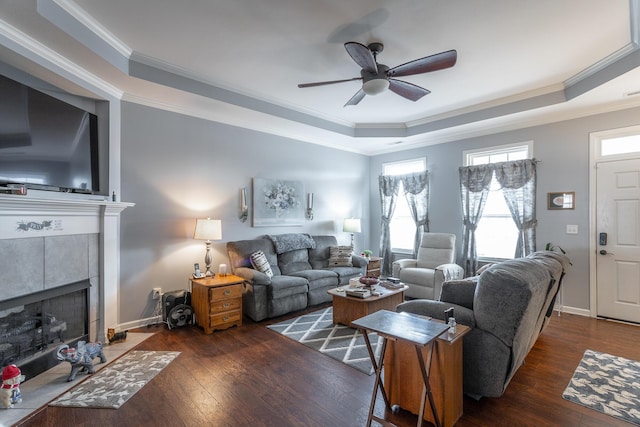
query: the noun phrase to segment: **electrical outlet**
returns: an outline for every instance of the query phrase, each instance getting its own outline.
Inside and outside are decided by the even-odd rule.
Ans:
[[[160,288],[153,288],[152,299],[155,300],[159,299],[162,293],[162,289]]]

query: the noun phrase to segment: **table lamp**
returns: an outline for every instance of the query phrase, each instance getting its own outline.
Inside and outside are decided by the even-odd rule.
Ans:
[[[205,240],[206,248],[205,260],[206,270],[205,276],[212,277],[215,275],[211,270],[212,259],[211,250],[211,240],[222,240],[221,225],[221,220],[215,220],[208,218],[206,219],[197,219],[193,238],[197,240]]]
[[[343,231],[351,234],[351,247],[354,248],[354,233],[361,233],[361,224],[359,218],[346,218],[344,220]]]

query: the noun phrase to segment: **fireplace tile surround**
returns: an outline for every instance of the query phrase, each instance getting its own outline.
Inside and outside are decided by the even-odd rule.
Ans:
[[[0,300],[16,297],[71,283],[85,279],[90,279],[95,288],[99,279],[99,234],[87,234],[7,239],[0,240],[0,248],[2,268],[0,272]]]
[[[88,283],[88,301],[98,301],[100,285],[99,252],[99,233],[5,239],[0,239],[0,320],[2,335],[0,339],[2,366],[8,363],[18,363],[28,380],[54,364],[52,354],[57,345],[76,339],[86,339],[88,333],[90,337],[97,337],[99,315],[97,303],[86,307],[87,296],[83,290],[79,295],[74,291],[76,283]],[[54,316],[52,322],[59,322],[63,332],[49,334],[47,316]],[[50,306],[46,302],[54,295],[58,295],[55,306]],[[77,298],[71,295],[78,295],[85,303],[76,305]],[[80,322],[81,327],[70,327]]]
[[[105,341],[106,328],[118,326],[119,279],[119,218],[122,211],[134,203],[113,202],[98,196],[65,197],[74,195],[59,194],[27,196],[0,194],[0,301],[62,286],[82,280],[90,280],[89,334],[91,340]]]

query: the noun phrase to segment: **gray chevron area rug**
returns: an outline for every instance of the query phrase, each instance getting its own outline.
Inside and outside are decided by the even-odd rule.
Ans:
[[[563,398],[570,401],[636,425],[640,426],[640,362],[635,361],[591,350],[586,350],[581,361],[563,394]]]
[[[116,409],[121,406],[165,368],[178,356],[181,352],[161,351],[130,351],[121,357],[91,376],[81,383],[48,404],[54,406],[94,408],[109,408]]]
[[[368,375],[374,372],[364,338],[357,329],[341,325],[334,325],[332,321],[332,306],[278,323],[267,327],[308,347],[318,351],[323,354],[340,361]],[[370,332],[369,337],[377,361],[379,358],[382,347],[382,337]]]

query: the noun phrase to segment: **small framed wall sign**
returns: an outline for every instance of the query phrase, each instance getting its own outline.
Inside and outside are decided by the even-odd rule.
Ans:
[[[548,192],[548,209],[552,210],[575,209],[575,192]]]

